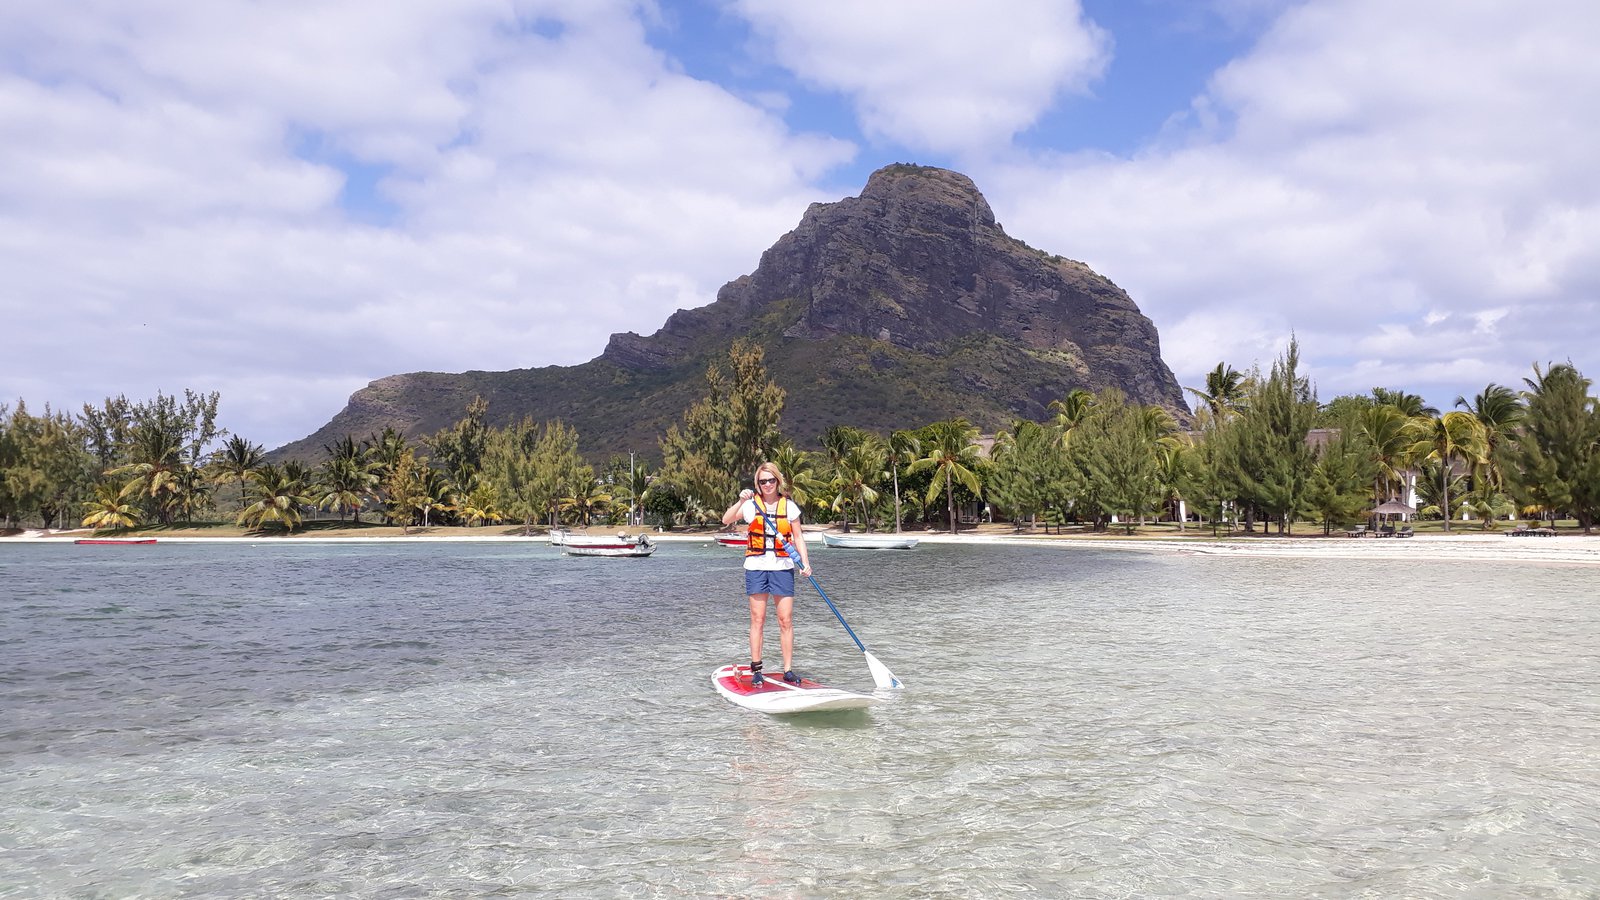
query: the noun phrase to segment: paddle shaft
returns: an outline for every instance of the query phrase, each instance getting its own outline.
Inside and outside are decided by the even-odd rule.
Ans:
[[[856,634],[818,582],[812,574],[805,577],[825,602],[857,646],[864,653],[868,652],[866,647]],[[800,558],[792,542],[788,538],[781,536],[787,553],[799,563]]]

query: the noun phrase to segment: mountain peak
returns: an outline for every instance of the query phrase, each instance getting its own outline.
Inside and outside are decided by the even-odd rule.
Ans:
[[[455,375],[424,373],[381,380],[353,396],[347,410],[315,434],[282,450],[291,456],[347,433],[362,435],[390,423],[412,435],[431,433],[459,419],[474,394],[487,398],[494,422],[561,418],[580,430],[588,454],[602,456],[620,443],[645,448],[699,395],[706,364],[723,358],[734,339],[753,339],[766,349],[769,370],[780,383],[794,385],[784,416],[784,432],[805,442],[832,423],[883,431],[961,416],[988,430],[1020,418],[1045,419],[1049,403],[1075,389],[1119,388],[1133,400],[1187,414],[1181,390],[1160,355],[1156,329],[1123,290],[1082,263],[1041,252],[1005,234],[977,186],[961,172],[899,163],[874,171],[859,196],[809,206],[797,226],[765,251],[755,271],[724,284],[712,304],[673,313],[655,334],[615,333],[600,357],[580,366]]]
[[[963,208],[969,211],[976,222],[987,227],[997,226],[993,213],[987,201],[972,180],[966,175],[947,169],[910,164],[896,163],[881,168],[871,174],[860,196],[861,200],[875,200],[891,205]]]

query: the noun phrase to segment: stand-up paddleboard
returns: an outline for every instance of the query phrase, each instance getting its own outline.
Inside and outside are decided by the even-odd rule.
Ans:
[[[712,677],[713,686],[725,698],[743,707],[774,715],[863,708],[883,702],[880,698],[826,686],[803,677],[799,685],[784,683],[781,672],[766,676],[761,687],[752,687],[748,667],[728,665],[715,670]]]

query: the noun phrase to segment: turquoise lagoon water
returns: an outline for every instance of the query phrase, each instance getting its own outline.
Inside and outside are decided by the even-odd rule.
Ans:
[[[566,559],[542,544],[272,543],[103,547],[0,545],[0,897],[1007,897],[1020,895],[1094,897],[1596,897],[1600,872],[1600,571],[1532,564],[1251,559],[1070,548],[926,545],[912,552],[815,551],[819,579],[862,637],[909,687],[873,711],[778,720],[730,706],[711,690],[709,672],[744,655],[745,616],[737,554],[707,545],[665,544],[652,560]],[[861,655],[808,587],[799,600],[799,669],[843,687],[872,688]]]

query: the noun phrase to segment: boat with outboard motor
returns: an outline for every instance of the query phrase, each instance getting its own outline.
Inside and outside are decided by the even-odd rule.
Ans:
[[[89,538],[75,539],[73,544],[82,545],[145,545],[157,543],[157,539],[152,537],[142,538]]]
[[[568,533],[564,536],[561,544],[564,554],[578,556],[627,557],[647,557],[655,551],[656,545],[644,534],[630,536],[625,532],[618,532],[615,536],[583,535]]]

